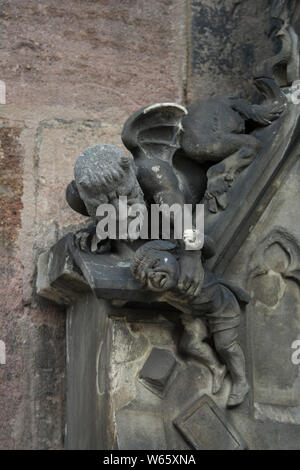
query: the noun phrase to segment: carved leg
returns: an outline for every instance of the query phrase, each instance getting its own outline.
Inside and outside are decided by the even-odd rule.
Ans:
[[[184,353],[200,361],[209,368],[213,376],[213,380],[212,393],[215,394],[221,389],[226,372],[226,367],[219,362],[212,349],[204,340],[208,335],[206,327],[204,323],[201,319],[197,318],[196,319],[188,316],[182,316],[182,322],[184,326],[184,332],[180,341],[180,350]]]
[[[254,137],[250,135],[231,135],[226,137],[223,142],[224,146],[224,150],[235,149],[233,153],[222,161],[213,166],[208,170],[207,175],[208,181],[206,194],[205,196],[208,201],[210,212],[217,212],[219,205],[223,210],[228,206],[227,196],[227,191],[233,183],[237,174],[250,165],[256,156],[261,146],[260,142]]]
[[[237,328],[230,329],[214,333],[214,341],[216,349],[220,356],[224,361],[227,366],[231,376],[232,382],[232,386],[227,405],[229,407],[233,407],[242,403],[249,390],[249,386],[246,378],[245,367],[245,361],[244,354],[241,347],[237,341],[237,337],[238,333]]]

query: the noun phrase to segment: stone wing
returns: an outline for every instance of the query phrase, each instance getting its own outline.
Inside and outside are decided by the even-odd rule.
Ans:
[[[182,129],[181,122],[183,116],[187,114],[186,108],[180,105],[173,103],[158,103],[141,109],[132,115],[126,122],[123,128],[122,135],[122,141],[129,151],[133,154],[134,158],[138,157],[141,153],[150,158],[158,158],[172,164],[172,158],[175,152],[179,147],[179,136]]]

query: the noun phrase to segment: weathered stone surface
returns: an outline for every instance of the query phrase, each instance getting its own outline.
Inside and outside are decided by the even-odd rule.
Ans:
[[[243,177],[238,180],[230,192],[228,197],[230,201],[228,209],[220,214],[209,214],[207,209],[205,215],[207,233],[214,239],[217,247],[216,254],[208,263],[209,267],[216,269],[220,274],[232,260],[232,255],[237,250],[266,207],[279,186],[284,179],[298,157],[297,144],[300,126],[299,119],[299,106],[290,103],[285,113],[269,127],[258,129],[255,135],[263,142],[262,149],[249,167],[245,169]],[[222,226],[222,230],[217,228]]]
[[[135,306],[128,306],[124,315],[123,308],[113,308],[109,303],[88,294],[68,309],[67,333],[68,351],[67,365],[68,375],[67,418],[68,419],[67,448],[82,449],[116,448],[121,449],[185,449],[189,447],[182,435],[172,426],[172,421],[204,393],[211,393],[211,377],[207,369],[199,363],[193,364],[184,364],[176,352],[176,344],[178,340],[178,312],[165,312],[166,318],[162,321],[160,311],[153,306],[143,306],[143,312],[152,309],[147,321],[139,316],[140,310]],[[216,399],[218,404],[224,408],[230,389],[228,380]],[[128,319],[130,310],[132,315],[130,323]],[[210,445],[214,446],[212,438]]]
[[[37,161],[38,192],[39,196],[37,203],[37,216],[38,220],[42,225],[56,220],[57,223],[72,224],[84,219],[71,212],[65,200],[65,192],[67,183],[73,178],[73,167],[76,160],[79,155],[85,148],[101,142],[109,142],[121,145],[119,134],[121,125],[120,112],[118,112],[119,115],[114,124],[105,120],[101,121],[87,120],[79,120],[75,119],[70,122],[60,119],[56,119],[41,123],[38,132],[36,161]],[[54,155],[59,155],[59,158],[53,158]],[[110,122],[114,116],[110,115]]]
[[[51,256],[53,259],[53,251],[41,253],[38,259],[37,270],[38,270],[36,284],[37,294],[43,297],[53,301],[58,304],[65,306],[73,303],[80,298],[80,296],[90,291],[90,288],[80,273],[74,269],[74,265],[68,258],[63,257],[58,261],[64,261],[55,267],[55,276],[53,273],[53,267],[51,261]]]
[[[67,378],[67,414],[66,445],[67,449],[80,449],[84,450],[91,449],[95,450],[113,448],[113,431],[110,421],[110,407],[108,391],[110,387],[109,377],[112,333],[111,321],[108,317],[109,307],[106,302],[97,300],[93,295],[82,296],[80,301],[69,309],[67,319],[67,367],[68,371]]]
[[[252,301],[247,309],[248,351],[247,355],[251,372],[253,389],[254,413],[258,422],[285,423],[286,429],[290,423],[299,425],[299,399],[300,393],[299,366],[292,363],[292,342],[299,338],[299,282],[298,277],[300,232],[299,225],[294,221],[299,219],[299,161],[297,161],[258,222],[249,235],[245,244],[238,252],[226,274],[231,277],[238,276],[250,289]]]
[[[227,410],[225,416],[216,406],[224,410],[230,390],[230,382],[227,377],[220,393],[212,395],[212,377],[208,369],[197,361],[183,362],[176,348],[180,331],[178,312],[157,309],[157,305],[129,305],[125,308],[114,307],[88,293],[69,309],[68,318],[68,428],[67,447],[72,448],[167,449],[207,448],[239,448],[262,449],[277,448],[296,449],[299,441],[299,431],[289,425],[299,424],[299,408],[296,401],[291,401],[291,397],[298,398],[297,370],[292,364],[286,365],[288,351],[287,344],[292,339],[290,333],[296,331],[297,322],[295,312],[289,307],[287,325],[280,325],[282,314],[274,310],[273,304],[269,301],[270,313],[257,309],[249,311],[243,320],[241,340],[244,346],[248,345],[247,361],[253,360],[253,370],[248,363],[249,376],[252,380],[254,403],[248,399],[236,409]],[[278,255],[275,264],[272,255],[277,248],[278,238],[276,230],[267,240],[266,258],[271,264],[273,269],[284,270],[286,280],[293,271],[286,262],[287,254]],[[209,395],[215,403],[209,401],[208,408],[201,409],[193,404],[205,394]],[[291,234],[288,238],[287,251],[292,260],[292,266],[297,266],[297,248],[291,248]],[[261,324],[262,313],[269,316],[270,329]],[[229,273],[231,278],[239,275],[233,262],[233,270]],[[245,336],[245,319],[248,324],[249,343]],[[268,335],[269,331],[279,342],[273,344]],[[158,355],[151,363],[151,351],[156,351]],[[40,358],[41,363],[47,362],[48,353]],[[278,296],[287,295],[291,295],[282,288]],[[176,374],[173,374],[174,357],[176,360]],[[205,438],[200,431],[207,426]],[[174,420],[180,433],[171,425]],[[264,259],[258,250],[259,262]],[[97,415],[104,427],[93,417]],[[168,386],[160,393],[164,382]],[[164,368],[164,354],[168,359]],[[82,426],[89,431],[81,433]],[[140,431],[147,424],[144,434]],[[289,319],[294,323],[291,330]],[[255,341],[255,350],[250,348]],[[274,404],[274,389],[277,402]],[[105,422],[108,413],[111,419]],[[267,293],[262,300],[269,298]],[[284,423],[285,433],[281,431]],[[284,375],[280,372],[284,367]]]
[[[22,353],[23,347],[24,333],[22,330],[22,318],[23,314],[22,301],[22,267],[20,262],[13,256],[7,255],[1,248],[0,279],[1,286],[0,307],[1,312],[0,321],[0,336],[5,345],[6,353],[6,364],[0,364],[1,397],[0,418],[1,422],[6,424],[1,426],[0,431],[0,439],[2,448],[14,448],[14,437],[17,425],[17,416],[18,410],[22,402],[22,375],[24,368],[24,360]],[[10,292],[14,292],[14,296],[6,295]]]
[[[163,396],[176,366],[176,359],[169,351],[157,348],[153,348],[139,375],[140,379],[145,383],[145,386],[147,386],[160,396],[161,395]]]
[[[14,103],[20,106],[31,104],[72,106],[74,108],[92,108],[100,111],[117,103],[120,108],[129,112],[142,105],[157,101],[182,100],[182,79],[185,61],[183,49],[185,24],[184,17],[185,9],[183,3],[178,0],[152,0],[150,5],[147,0],[138,1],[100,0],[96,2],[92,0],[70,1],[47,0],[47,2],[27,1],[26,5],[21,1],[11,2],[1,1],[1,59],[2,78],[6,82],[8,103]]]
[[[194,449],[201,450],[238,450],[245,449],[246,445],[233,427],[226,419],[222,412],[210,398],[204,394],[197,403],[180,415],[174,422],[174,424]]]
[[[0,185],[1,223],[0,246],[4,247],[1,258],[0,340],[6,343],[6,364],[0,365],[1,383],[0,413],[1,423],[0,448],[62,448],[64,428],[65,319],[63,310],[33,295],[37,256],[49,248],[60,238],[84,219],[74,215],[65,201],[65,187],[72,177],[73,164],[81,151],[88,146],[101,142],[120,145],[120,130],[128,114],[138,106],[161,100],[182,100],[185,62],[184,36],[185,8],[180,0],[157,2],[149,7],[149,2],[65,1],[50,0],[46,2],[12,2],[0,1],[0,23],[1,47],[0,51],[1,79],[6,82],[7,106],[0,105],[1,127],[1,170]],[[43,347],[51,356],[51,361],[46,362]]]
[[[1,248],[7,249],[12,248],[16,240],[21,224],[22,199],[23,187],[22,173],[23,157],[22,148],[20,142],[20,135],[25,124],[20,121],[8,121],[0,119],[0,186],[0,204],[2,208],[1,215],[2,215],[0,224],[1,240],[0,238]]]
[[[0,419],[2,424],[0,432],[0,447],[4,449],[25,448],[60,448],[62,440],[64,427],[64,365],[65,361],[64,340],[64,320],[61,312],[56,308],[42,300],[32,308],[24,307],[22,287],[23,266],[16,256],[1,252],[1,302],[0,333],[6,347],[6,363],[0,365],[1,393]]]
[[[256,94],[252,82],[254,67],[262,60],[273,55],[273,43],[268,38],[267,34],[270,28],[270,2],[266,0],[242,0],[220,0],[212,2],[211,0],[192,0],[191,5],[191,16],[189,28],[189,58],[187,95],[189,103],[198,98],[205,98],[221,94],[240,95],[244,97],[251,97]]]

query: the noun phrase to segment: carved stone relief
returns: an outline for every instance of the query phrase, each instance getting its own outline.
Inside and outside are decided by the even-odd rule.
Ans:
[[[93,305],[93,318],[97,318],[94,295],[99,301],[99,315],[103,316],[107,337],[100,340],[96,331],[87,332],[88,316],[83,314],[82,325],[87,336],[91,335],[96,364],[96,391],[111,414],[108,429],[110,433],[109,446],[121,448],[165,449],[206,448],[236,449],[249,447],[242,436],[251,420],[243,416],[253,400],[256,417],[271,415],[270,379],[276,389],[276,406],[282,406],[281,389],[284,396],[284,407],[289,393],[289,407],[296,411],[299,402],[293,368],[285,368],[286,352],[271,341],[274,336],[285,345],[299,329],[299,293],[300,271],[298,242],[283,228],[273,228],[255,249],[249,267],[248,284],[243,287],[223,276],[230,263],[298,158],[297,142],[300,108],[297,97],[300,92],[299,75],[298,38],[293,28],[288,1],[276,0],[272,8],[273,36],[282,40],[276,55],[258,66],[255,73],[255,84],[261,95],[261,103],[255,104],[237,97],[223,97],[197,101],[187,107],[172,103],[158,103],[139,110],[126,121],[121,135],[127,151],[113,146],[100,144],[87,148],[76,160],[73,179],[68,186],[66,196],[70,208],[89,218],[86,227],[66,236],[39,259],[38,293],[65,305],[72,305],[78,320],[84,299]],[[170,206],[175,203],[182,208],[188,203],[193,209],[193,228],[178,239],[172,219],[169,239],[162,239],[162,229],[157,240],[130,237],[129,226],[132,221],[140,228],[147,223],[151,226],[152,216],[133,212],[135,204],[148,209],[153,203]],[[104,216],[98,209],[104,204],[113,208],[119,225],[113,237],[103,237],[98,229]],[[238,335],[241,321],[257,345],[250,358],[245,356],[246,346]],[[201,238],[195,224],[196,204],[204,204],[205,232]],[[125,196],[127,200],[124,238],[119,227],[123,220],[119,200]],[[249,380],[245,364],[250,360],[255,363],[255,377]],[[69,330],[71,338],[77,337],[69,310]],[[70,438],[70,446],[79,445],[73,433]],[[71,391],[69,402],[76,403],[77,395]],[[77,356],[75,342],[71,353]],[[256,385],[250,390],[249,382]]]
[[[299,396],[300,384],[299,372],[292,362],[291,357],[291,346],[293,342],[300,334],[299,311],[300,291],[299,273],[300,263],[300,249],[298,241],[283,228],[275,228],[261,242],[253,256],[250,264],[249,287],[253,300],[253,312],[249,312],[249,334],[254,338],[256,346],[253,350],[252,356],[254,375],[253,380],[255,384],[254,391],[254,401],[257,415],[271,412],[272,404],[277,409],[281,410],[281,418],[277,418],[285,422],[295,422],[299,424],[300,400]]]

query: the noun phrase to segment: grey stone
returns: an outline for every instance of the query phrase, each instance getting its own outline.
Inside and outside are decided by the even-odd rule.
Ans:
[[[241,450],[246,448],[246,444],[233,427],[228,421],[213,401],[207,396],[202,396],[200,400],[175,420],[174,424],[192,446],[195,450]]]
[[[156,412],[147,412],[141,413],[141,411],[133,410],[121,410],[117,415],[118,428],[117,437],[118,446],[119,450],[146,450],[167,449],[167,444],[166,444],[163,419]]]
[[[140,378],[145,384],[147,386],[160,396],[164,396],[168,383],[170,380],[176,366],[176,360],[172,354],[169,351],[157,348],[153,348],[139,375]]]
[[[109,308],[105,301],[99,301],[92,294],[87,294],[69,309],[67,316],[67,415],[66,448],[70,449],[95,450],[113,448],[113,431],[109,416],[109,392],[110,386],[109,377],[112,334],[111,323],[107,315]]]
[[[88,284],[75,266],[68,253],[68,236],[59,242],[48,252],[43,253],[39,256],[36,286],[38,294],[61,305],[69,305],[77,301],[83,293],[91,292]]]
[[[207,233],[213,236],[217,247],[215,256],[208,261],[208,267],[221,274],[226,269],[226,265],[230,262],[232,256],[243,242],[267,205],[296,160],[298,155],[296,146],[299,130],[299,105],[290,104],[286,113],[268,128],[256,132],[257,136],[261,138],[263,143],[263,149],[253,163],[245,171],[244,177],[233,187],[229,196],[231,201],[228,210],[222,212],[218,215],[206,212],[205,216]],[[243,184],[246,179],[247,185]]]

